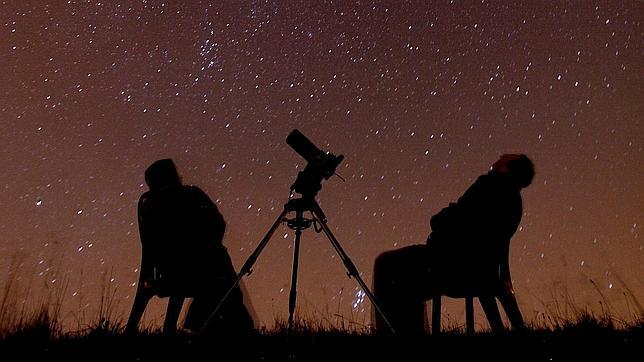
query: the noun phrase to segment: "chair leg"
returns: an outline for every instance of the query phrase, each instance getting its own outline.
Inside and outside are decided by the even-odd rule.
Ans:
[[[466,334],[469,335],[473,335],[474,333],[474,326],[473,297],[468,295],[465,299],[466,305]]]
[[[128,319],[125,331],[126,334],[135,334],[138,330],[138,326],[148,304],[152,296],[145,291],[140,287],[138,287],[134,300],[131,312]]]
[[[498,297],[512,326],[513,329],[521,331],[525,329],[525,324],[523,319],[514,294],[512,291],[508,291],[499,295]]]
[[[440,334],[441,324],[441,296],[435,296],[432,301],[432,330],[431,328],[432,335],[436,335]]]
[[[164,322],[163,331],[164,335],[175,335],[177,330],[177,321],[181,311],[184,301],[184,297],[174,296],[170,296],[169,299]]]
[[[495,297],[491,296],[480,296],[479,301],[484,311],[489,323],[491,330],[496,333],[503,332],[504,328],[500,313],[497,305]]]

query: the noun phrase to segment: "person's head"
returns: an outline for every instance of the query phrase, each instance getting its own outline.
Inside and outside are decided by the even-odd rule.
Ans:
[[[145,170],[145,181],[151,190],[155,190],[170,186],[181,185],[181,180],[174,163],[171,159],[163,159],[156,161]]]
[[[524,188],[530,185],[534,177],[535,172],[532,161],[524,154],[504,154],[496,161],[492,167],[493,170],[502,173],[510,175],[515,181],[520,188]]]

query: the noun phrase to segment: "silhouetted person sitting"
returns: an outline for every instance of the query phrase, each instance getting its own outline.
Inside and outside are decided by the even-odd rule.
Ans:
[[[522,199],[519,191],[530,185],[534,176],[534,169],[531,160],[526,155],[505,154],[495,163],[487,174],[480,176],[456,202],[443,209],[431,218],[430,223],[432,230],[425,245],[415,245],[383,253],[377,257],[374,268],[374,294],[394,328],[400,334],[424,334],[425,316],[425,301],[441,295],[456,297],[478,296],[493,331],[503,330],[503,325],[494,297],[499,298],[514,329],[524,329],[524,322],[514,295],[509,268],[509,243],[517,228],[522,216]],[[375,314],[377,331],[387,333],[388,328],[380,316]]]
[[[228,253],[222,242],[226,224],[216,206],[199,187],[183,185],[172,160],[164,159],[155,162],[145,171],[145,179],[150,190],[142,195],[138,204],[138,220],[142,250],[140,277],[135,299],[126,328],[126,332],[135,332],[145,309],[152,296],[170,297],[163,327],[164,333],[174,334],[185,297],[194,298],[187,313],[184,327],[196,332],[205,331],[216,333],[247,333],[253,329],[253,321],[244,304],[241,290],[238,286],[208,326],[204,325],[212,311],[235,280],[236,274]]]

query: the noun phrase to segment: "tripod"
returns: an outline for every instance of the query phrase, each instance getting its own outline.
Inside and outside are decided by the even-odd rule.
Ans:
[[[313,196],[291,199],[284,205],[284,209],[257,247],[244,264],[237,276],[235,281],[213,311],[204,325],[204,329],[218,312],[231,293],[241,280],[244,275],[250,275],[254,264],[276,230],[282,222],[286,222],[288,227],[295,231],[295,239],[293,257],[291,283],[289,298],[288,334],[290,335],[292,331],[297,292],[297,278],[299,259],[300,242],[302,231],[313,225],[319,224],[346,267],[348,276],[355,278],[358,283],[392,332],[395,333],[394,329],[375,300],[375,298],[360,276],[358,271],[354,264],[345,252],[329,228],[326,223],[326,216]],[[310,212],[313,217],[309,219],[303,216],[306,211]],[[295,218],[291,219],[285,217],[291,212],[295,212]]]

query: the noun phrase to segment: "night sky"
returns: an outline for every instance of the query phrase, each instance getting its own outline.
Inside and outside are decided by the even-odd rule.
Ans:
[[[13,279],[13,302],[33,307],[48,294],[62,302],[62,317],[73,326],[94,320],[105,286],[113,293],[115,317],[127,317],[138,278],[140,251],[135,205],[145,190],[143,172],[155,159],[173,158],[185,183],[201,186],[216,203],[229,224],[224,241],[238,270],[256,246],[287,202],[289,187],[306,162],[284,141],[295,127],[323,150],[346,156],[337,171],[347,182],[335,177],[324,181],[318,199],[333,231],[370,286],[374,258],[383,251],[426,241],[430,217],[455,199],[503,153],[525,153],[533,159],[537,173],[533,185],[523,191],[524,216],[511,244],[511,268],[519,304],[528,321],[582,307],[627,319],[640,312],[644,300],[643,177],[643,2],[637,1],[251,1],[69,1],[17,0],[0,2],[0,291]],[[323,322],[358,326],[369,323],[371,304],[345,270],[328,240],[310,229],[303,233],[299,278],[298,313]],[[287,317],[293,234],[285,225],[279,229],[244,282],[260,325],[271,326],[277,317]],[[453,323],[464,323],[464,302],[447,303],[444,318]],[[145,323],[157,324],[166,300],[153,302]]]

